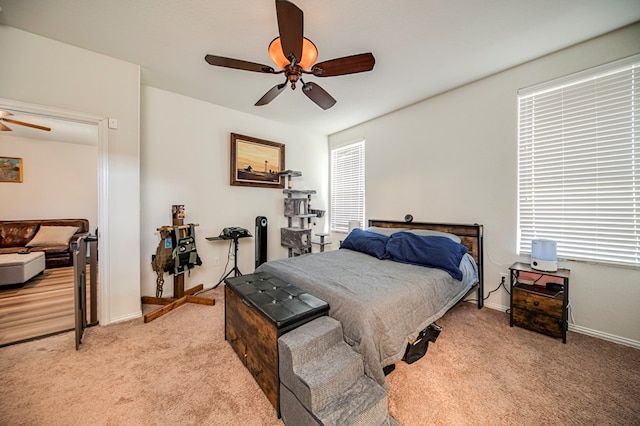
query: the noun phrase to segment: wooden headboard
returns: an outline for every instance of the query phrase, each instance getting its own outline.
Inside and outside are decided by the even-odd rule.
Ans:
[[[373,226],[385,228],[424,229],[432,230],[454,234],[460,237],[462,244],[468,248],[468,252],[474,259],[478,266],[479,277],[478,290],[478,308],[483,307],[483,298],[484,294],[483,285],[483,225],[477,224],[457,224],[435,223],[376,220],[372,219],[368,221],[368,226]]]

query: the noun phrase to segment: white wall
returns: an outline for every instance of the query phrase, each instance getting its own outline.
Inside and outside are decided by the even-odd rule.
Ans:
[[[140,294],[155,295],[155,278],[149,264],[158,241],[156,227],[170,223],[170,205],[178,203],[186,204],[188,222],[198,222],[197,243],[204,265],[194,270],[186,283],[187,288],[201,282],[210,288],[223,275],[228,246],[224,243],[210,243],[204,237],[217,235],[224,226],[243,226],[253,231],[256,216],[263,215],[269,219],[269,258],[285,257],[287,252],[279,244],[279,227],[284,226],[282,192],[276,189],[233,187],[229,186],[229,132],[235,132],[286,144],[286,167],[303,171],[303,176],[295,180],[294,188],[318,190],[318,194],[314,199],[314,208],[327,208],[327,136],[309,134],[305,129],[279,124],[153,88],[144,88],[144,105],[140,106],[139,66],[47,39],[6,26],[0,26],[0,55],[12,61],[0,61],[0,98],[117,119],[120,128],[108,130],[107,218],[108,233],[101,229],[101,243],[107,243],[109,257],[107,305],[101,325],[140,316]],[[239,266],[243,272],[252,272],[254,265],[254,239],[244,239],[240,243]],[[140,114],[144,122],[142,147],[140,152]],[[172,294],[171,278],[167,277],[165,295]],[[143,176],[142,192],[139,184],[141,167]],[[220,258],[221,265],[215,265],[215,258]]]
[[[107,217],[98,219],[106,225],[100,231],[101,245],[107,243],[101,259],[108,258],[108,268],[101,268],[100,275],[108,277],[109,286],[101,286],[101,295],[105,295],[102,290],[107,289],[106,298],[108,302],[99,313],[102,325],[140,315],[140,260],[139,249],[140,241],[139,212],[140,208],[139,179],[139,103],[140,71],[139,66],[111,58],[5,26],[0,26],[0,94],[1,98],[105,117],[118,118],[119,129],[108,131],[108,172],[106,176],[108,207]]]
[[[399,111],[330,136],[331,145],[364,137],[366,142],[366,211],[369,218],[402,220],[405,213],[412,213],[416,221],[466,223],[482,223],[485,228],[485,294],[499,285],[499,272],[506,272],[513,262],[528,259],[516,255],[517,197],[517,90],[521,88],[635,54],[640,52],[640,23],[539,59],[432,98]],[[575,325],[570,328],[640,347],[640,270],[565,261],[559,266],[571,269],[570,298]],[[491,307],[505,309],[509,306],[508,294],[501,290],[490,297],[486,304]]]
[[[312,208],[323,209],[328,208],[328,153],[326,136],[311,133],[302,128],[284,125],[155,88],[142,86],[141,117],[141,279],[142,295],[155,296],[156,277],[150,263],[159,241],[158,227],[171,224],[171,205],[183,203],[186,207],[185,223],[196,223],[196,246],[204,265],[192,270],[185,282],[185,289],[203,283],[206,289],[216,284],[223,275],[229,247],[229,242],[210,242],[204,238],[217,236],[225,226],[238,226],[246,228],[254,234],[256,216],[265,216],[268,220],[268,259],[287,257],[287,252],[280,244],[280,228],[287,223],[283,215],[283,189],[230,186],[230,133],[236,133],[285,144],[285,168],[302,171],[302,176],[294,179],[294,189],[316,189],[317,195],[312,198]],[[243,273],[253,272],[255,264],[255,238],[239,239],[238,266]],[[164,296],[173,295],[172,276],[165,274]],[[220,258],[220,265],[215,265],[215,258]],[[231,259],[227,271],[234,267]]]
[[[0,57],[12,59],[0,61],[0,97],[118,119],[120,129],[108,131],[107,217],[108,233],[100,234],[108,243],[109,302],[103,324],[140,315],[140,293],[154,295],[155,281],[148,263],[157,243],[155,228],[170,221],[169,207],[178,202],[187,205],[187,221],[200,223],[197,245],[206,265],[193,271],[186,287],[202,282],[210,286],[222,275],[224,263],[216,267],[211,259],[226,259],[226,247],[221,243],[210,243],[202,238],[217,234],[223,226],[236,225],[252,229],[257,214],[269,217],[269,258],[285,256],[279,244],[279,227],[283,225],[281,192],[273,189],[233,187],[228,185],[229,132],[236,132],[287,144],[286,167],[303,171],[303,177],[296,180],[296,188],[319,190],[313,207],[327,208],[327,158],[325,137],[235,112],[156,89],[145,88],[141,110],[138,66],[0,25]],[[520,88],[640,52],[640,23],[628,28],[540,59],[423,102],[332,136],[329,140],[334,144],[366,137],[367,184],[367,211],[370,218],[399,219],[411,212],[417,220],[432,221],[477,222],[485,224],[487,258],[485,276],[487,292],[498,282],[498,274],[519,258],[515,255],[516,199],[516,91]],[[571,300],[577,329],[626,342],[639,342],[640,277],[638,270],[576,263],[560,265],[572,268]],[[253,269],[253,239],[241,242],[239,266],[245,272]],[[497,293],[487,301],[490,306],[507,307],[507,294]],[[186,176],[178,177],[162,165],[181,164],[186,158],[190,164],[179,171]],[[140,158],[140,112],[144,116],[142,150]]]
[[[0,156],[18,157],[23,159],[23,183],[0,183],[0,200],[10,200],[10,202],[3,202],[0,211],[0,220],[46,219],[53,218],[85,218],[89,220],[91,232],[97,225],[98,200],[97,191],[97,165],[98,153],[97,146],[83,145],[10,136],[3,132],[0,136]]]

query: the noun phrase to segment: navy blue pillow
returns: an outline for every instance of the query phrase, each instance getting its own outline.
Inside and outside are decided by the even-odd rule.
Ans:
[[[363,229],[356,228],[350,232],[342,243],[340,248],[345,248],[364,253],[375,257],[379,259],[386,259],[386,245],[389,237],[372,232],[361,230]]]
[[[447,271],[455,280],[461,280],[463,276],[459,266],[463,256],[469,250],[464,246],[454,241],[447,237],[437,236],[421,236],[406,232],[400,232],[392,235],[387,243],[386,248],[387,254],[390,259],[394,261],[441,269]]]

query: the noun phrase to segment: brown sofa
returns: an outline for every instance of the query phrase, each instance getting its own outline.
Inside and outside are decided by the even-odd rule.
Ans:
[[[40,251],[45,253],[46,268],[69,266],[73,265],[72,250],[72,245],[81,236],[89,234],[89,221],[85,219],[47,219],[45,220],[22,220],[0,221],[0,254],[7,254],[28,251]],[[79,229],[66,241],[51,239],[43,238],[46,231],[69,230],[61,228],[44,228],[39,236],[35,238],[42,226],[49,227],[75,227]]]

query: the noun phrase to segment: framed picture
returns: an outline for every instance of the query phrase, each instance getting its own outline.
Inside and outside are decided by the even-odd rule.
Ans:
[[[23,180],[23,169],[22,158],[4,157],[0,157],[0,182],[14,182],[21,183]]]
[[[284,188],[284,179],[277,174],[285,169],[285,145],[283,144],[237,134],[231,132],[231,151],[230,184],[236,186],[246,186],[280,188]]]

